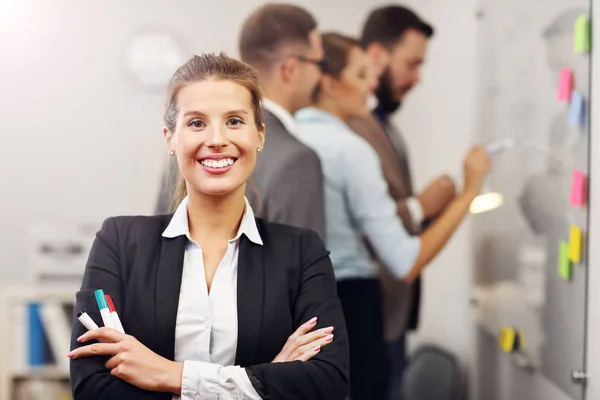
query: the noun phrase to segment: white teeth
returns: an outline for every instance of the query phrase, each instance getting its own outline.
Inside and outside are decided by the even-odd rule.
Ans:
[[[201,164],[209,168],[222,168],[227,167],[233,164],[234,160],[230,158],[226,158],[228,159],[214,160],[203,160],[202,159]]]

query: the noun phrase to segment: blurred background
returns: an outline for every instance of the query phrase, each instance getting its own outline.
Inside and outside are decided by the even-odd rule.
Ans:
[[[415,0],[402,2],[436,27],[420,84],[395,116],[410,149],[413,175],[417,191],[442,170],[457,178],[462,172],[461,158],[472,144],[511,138],[530,144],[496,157],[488,188],[504,195],[502,208],[469,217],[425,274],[421,324],[409,339],[411,350],[432,342],[455,354],[467,372],[471,400],[541,400],[600,399],[598,348],[600,279],[590,267],[598,256],[590,236],[600,224],[593,207],[574,211],[568,209],[569,186],[573,168],[589,172],[600,157],[600,147],[593,139],[593,118],[577,131],[568,126],[568,106],[555,100],[561,68],[568,67],[575,73],[575,86],[586,98],[588,115],[595,115],[594,94],[600,92],[590,68],[591,54],[573,53],[573,21],[584,13],[594,22],[600,11],[592,11],[592,0]],[[193,54],[222,51],[237,57],[237,43],[241,22],[264,1],[144,1],[0,0],[0,125],[3,153],[0,159],[0,247],[1,318],[0,329],[0,400],[69,398],[65,386],[69,379],[62,359],[36,367],[26,363],[28,314],[22,305],[72,302],[96,231],[106,216],[129,214],[153,214],[166,161],[162,127],[164,88],[173,71]],[[319,29],[357,36],[369,11],[390,1],[328,0],[291,1],[307,9],[318,19]],[[568,284],[556,274],[558,240],[568,240],[570,224],[579,224],[586,234],[584,263],[574,266]],[[527,350],[516,354],[499,349],[498,336],[503,326],[522,329]],[[61,327],[46,328],[48,337],[68,336]],[[597,189],[590,184],[590,205]]]

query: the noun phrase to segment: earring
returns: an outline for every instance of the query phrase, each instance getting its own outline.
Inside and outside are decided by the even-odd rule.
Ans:
[[[172,156],[176,155],[175,154],[175,151],[173,150],[172,150],[168,153]]]
[[[258,152],[262,151],[261,150],[260,146],[259,148],[258,146],[256,150],[258,151],[256,152]]]

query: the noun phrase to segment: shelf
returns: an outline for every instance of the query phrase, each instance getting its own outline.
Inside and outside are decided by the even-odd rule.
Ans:
[[[30,379],[34,378],[52,380],[65,380],[70,378],[69,371],[53,366],[44,366],[38,367],[30,368],[26,370],[16,371],[11,371],[10,374],[13,379]]]

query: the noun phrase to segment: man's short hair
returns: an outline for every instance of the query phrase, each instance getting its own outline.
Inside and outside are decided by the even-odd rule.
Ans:
[[[373,43],[380,43],[386,47],[390,47],[397,43],[403,36],[407,30],[412,29],[416,30],[429,38],[433,37],[434,29],[431,25],[424,21],[415,13],[406,7],[397,5],[390,5],[374,9],[368,17],[363,29],[361,37],[361,43],[364,48]]]
[[[251,14],[243,24],[239,44],[240,56],[243,61],[252,65],[260,71],[268,70],[276,60],[281,56],[280,52],[283,46],[303,45],[310,46],[309,37],[310,32],[316,29],[317,23],[311,14],[299,7],[287,4],[266,4]]]

